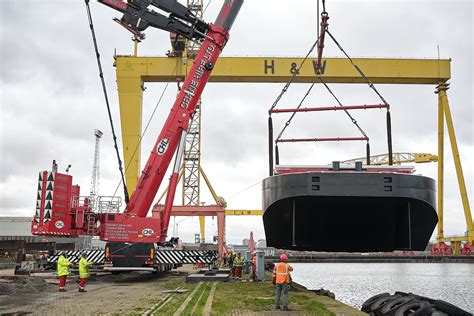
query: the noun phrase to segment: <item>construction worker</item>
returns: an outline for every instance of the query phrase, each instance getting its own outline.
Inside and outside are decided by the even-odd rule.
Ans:
[[[223,258],[223,266],[226,266],[227,265],[228,253],[224,253]]]
[[[229,255],[229,266],[231,274],[231,277],[234,277],[235,275],[234,258],[235,260],[234,254],[232,251]]]
[[[58,276],[60,280],[59,291],[62,292],[66,292],[65,288],[67,277],[70,273],[69,268],[71,265],[71,263],[66,256],[62,253],[58,259],[57,264],[57,270]]]
[[[252,256],[251,274],[250,278],[251,280],[256,281],[256,253],[254,252]]]
[[[280,295],[284,296],[283,297],[283,310],[288,310],[288,288],[291,281],[291,277],[290,273],[293,269],[287,262],[288,256],[283,253],[280,257],[280,262],[274,265],[273,274],[272,282],[276,286],[275,309],[280,310]]]
[[[85,290],[85,286],[87,283],[88,279],[90,275],[89,272],[89,268],[93,263],[94,262],[87,261],[87,253],[83,252],[81,256],[81,258],[79,262],[79,276],[80,280],[79,287],[79,292],[88,292]]]
[[[244,263],[244,259],[239,252],[234,260],[235,272],[235,277],[240,280],[242,277],[242,270]]]

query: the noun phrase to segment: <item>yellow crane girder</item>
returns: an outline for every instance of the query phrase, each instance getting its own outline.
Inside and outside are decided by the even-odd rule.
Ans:
[[[263,211],[261,210],[250,210],[240,209],[238,210],[225,210],[225,215],[228,216],[237,216],[248,215],[261,216],[263,215]]]
[[[444,241],[443,226],[443,160],[444,146],[443,142],[445,117],[451,143],[463,206],[467,224],[467,232],[465,237],[457,237],[474,244],[474,229],[452,120],[446,93],[447,88],[445,84],[451,77],[451,59],[409,59],[379,58],[353,58],[355,62],[372,82],[378,84],[427,84],[438,85],[439,105],[438,132],[439,136],[438,147],[438,212],[439,219],[438,232],[438,242]],[[120,110],[124,159],[126,170],[126,181],[130,196],[135,189],[140,169],[142,118],[142,107],[144,82],[167,82],[182,81],[194,60],[175,57],[137,57],[135,52],[135,56],[116,56],[115,61]],[[259,57],[220,57],[210,78],[211,82],[286,83],[304,58]],[[366,83],[346,58],[325,58],[323,62],[322,75],[327,83]],[[298,83],[308,83],[317,82],[314,69],[315,59],[308,59],[293,82]],[[251,215],[261,215],[258,210],[227,210],[228,215],[242,215],[246,212],[251,212]],[[434,161],[436,155],[413,157],[414,162],[425,159]],[[213,197],[217,197],[214,191]]]
[[[142,109],[144,82],[171,82],[182,80],[194,60],[175,57],[152,57],[116,56],[115,61],[121,120],[122,139],[126,172],[126,182],[130,196],[135,189],[140,171],[141,148],[140,143],[142,129]],[[373,83],[398,84],[436,84],[447,81],[450,77],[450,59],[393,59],[371,58],[354,58],[354,62],[359,66]],[[220,57],[210,77],[210,82],[287,82],[297,67],[301,62],[303,58],[259,57]],[[323,62],[323,76],[326,83],[366,83],[346,58],[325,58]],[[316,82],[314,67],[315,59],[308,59],[293,82],[302,83]]]
[[[450,79],[450,59],[404,59],[382,58],[353,58],[354,62],[359,66],[373,83],[396,84],[436,84]],[[304,58],[278,57],[220,57],[216,64],[209,81],[214,82],[287,82]],[[171,82],[184,79],[188,69],[192,66],[193,60],[174,57],[151,57],[115,56],[115,64],[117,71],[117,79],[124,77],[140,77],[145,82]],[[323,77],[327,83],[366,83],[352,65],[347,58],[325,58],[323,62]],[[309,83],[316,81],[314,65],[317,59],[308,59],[304,64],[294,82]]]
[[[392,153],[393,160],[393,164],[410,163],[418,163],[437,162],[439,158],[435,155],[426,153]],[[376,155],[370,156],[370,165],[389,165],[389,159],[388,154],[382,154],[380,155]],[[340,163],[354,163],[357,161],[366,161],[366,157],[357,158],[343,161]]]

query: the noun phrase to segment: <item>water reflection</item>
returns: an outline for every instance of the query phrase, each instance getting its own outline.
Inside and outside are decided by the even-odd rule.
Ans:
[[[360,308],[363,302],[370,297],[381,292],[391,292],[398,291],[409,292],[437,299],[441,299],[472,312],[474,311],[474,264],[462,263],[293,263],[294,271],[292,275],[295,281],[311,289],[325,288],[334,292],[338,300],[355,307]]]

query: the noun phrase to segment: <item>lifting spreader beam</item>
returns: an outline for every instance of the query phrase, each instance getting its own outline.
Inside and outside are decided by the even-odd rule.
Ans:
[[[373,105],[363,105],[341,106],[330,106],[326,107],[306,108],[294,108],[274,109],[270,110],[270,113],[285,113],[304,112],[308,112],[329,111],[348,110],[371,109],[376,109],[389,108],[389,105],[385,104],[377,104]]]
[[[278,139],[274,141],[278,143],[291,142],[320,142],[341,141],[369,141],[369,138],[365,137],[341,137],[343,138],[338,137],[335,137],[331,138],[303,138],[283,139]]]

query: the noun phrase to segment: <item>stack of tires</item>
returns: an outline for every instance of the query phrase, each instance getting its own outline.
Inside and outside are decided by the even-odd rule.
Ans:
[[[383,293],[374,296],[368,299],[362,306],[361,310],[371,315],[380,316],[428,315],[439,316],[443,316],[447,315],[452,316],[468,316],[472,314],[449,303],[439,300],[434,300],[429,298],[416,295],[411,293],[395,292],[395,294]]]

